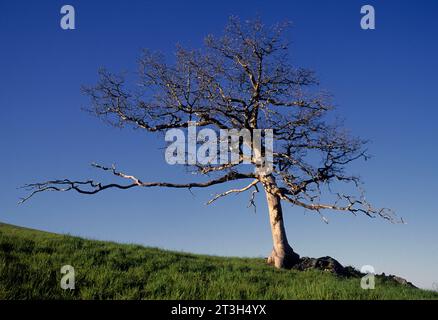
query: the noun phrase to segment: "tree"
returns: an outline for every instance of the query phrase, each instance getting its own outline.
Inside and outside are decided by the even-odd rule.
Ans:
[[[368,158],[365,148],[366,141],[352,136],[343,128],[342,122],[329,118],[333,109],[330,95],[319,89],[316,76],[311,70],[295,67],[290,63],[289,46],[285,34],[289,23],[267,26],[257,19],[242,23],[236,18],[231,18],[222,37],[207,36],[203,49],[191,50],[177,47],[175,62],[168,64],[162,55],[145,50],[140,58],[139,85],[132,89],[123,77],[101,69],[97,85],[83,89],[91,99],[90,109],[94,114],[117,127],[127,126],[153,133],[165,132],[170,129],[187,128],[192,124],[200,128],[229,129],[244,129],[252,133],[259,129],[272,129],[274,141],[272,164],[272,170],[264,173],[260,171],[244,171],[242,151],[238,163],[206,164],[197,163],[189,166],[191,170],[209,178],[205,181],[184,183],[158,182],[146,182],[132,175],[123,173],[115,168],[92,164],[97,168],[108,172],[129,182],[104,184],[91,180],[80,181],[67,179],[28,184],[24,187],[31,191],[22,203],[37,193],[45,191],[66,191],[73,190],[83,194],[94,194],[110,188],[129,189],[138,187],[203,188],[232,181],[249,180],[244,187],[229,190],[214,197],[209,203],[221,197],[254,189],[251,195],[251,203],[260,184],[266,194],[273,240],[273,249],[267,261],[278,268],[290,268],[299,261],[299,256],[289,245],[285,231],[281,201],[322,214],[324,210],[333,210],[364,214],[371,217],[380,216],[393,222],[393,212],[387,208],[375,209],[365,199],[359,177],[347,173],[347,165],[354,160]],[[343,183],[349,185],[344,192],[334,192],[333,187]],[[251,166],[257,168],[260,164],[252,161]]]

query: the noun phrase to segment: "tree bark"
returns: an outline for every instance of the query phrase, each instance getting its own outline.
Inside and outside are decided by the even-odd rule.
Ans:
[[[263,183],[267,198],[267,202],[269,211],[269,216],[273,240],[273,249],[271,254],[267,260],[268,264],[274,265],[277,268],[290,268],[297,264],[300,258],[298,254],[294,252],[292,248],[289,244],[287,238],[284,225],[282,209],[281,204],[281,200],[278,195],[276,195],[274,190],[277,188],[274,177],[268,176]]]

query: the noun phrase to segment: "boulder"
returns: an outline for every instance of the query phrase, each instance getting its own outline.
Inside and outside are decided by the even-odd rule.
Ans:
[[[331,257],[327,256],[325,257],[315,258],[305,257],[301,258],[299,262],[294,267],[295,269],[303,271],[311,269],[316,269],[333,273],[334,274],[344,276],[348,276],[349,271],[341,265],[338,261]]]
[[[320,270],[334,274],[338,276],[347,277],[352,277],[359,278],[365,276],[364,274],[354,268],[350,266],[343,267],[337,260],[331,257],[327,256],[325,257],[316,258],[304,257],[300,258],[298,262],[292,268],[300,271],[311,270]],[[385,275],[385,272],[380,275],[376,275],[377,278],[381,278],[385,281],[391,281],[399,284],[405,286],[409,287],[416,288],[412,283],[403,278],[393,275]]]

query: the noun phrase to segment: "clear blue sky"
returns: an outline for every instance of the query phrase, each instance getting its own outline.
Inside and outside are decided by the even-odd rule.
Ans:
[[[96,83],[96,70],[103,65],[114,71],[125,70],[134,71],[139,50],[144,47],[167,52],[174,50],[176,43],[197,48],[207,33],[220,33],[230,14],[249,19],[258,14],[268,23],[289,19],[295,24],[291,33],[293,61],[298,65],[315,69],[321,78],[322,86],[333,93],[340,113],[346,117],[346,125],[356,134],[371,140],[370,151],[375,157],[370,161],[355,165],[352,172],[361,174],[366,184],[369,199],[377,206],[389,206],[407,221],[407,225],[393,225],[381,220],[327,212],[331,224],[325,225],[317,215],[285,205],[284,210],[289,240],[297,252],[304,256],[333,256],[342,263],[356,266],[373,265],[377,272],[393,273],[407,278],[422,287],[431,288],[433,282],[438,282],[437,144],[438,88],[437,1],[153,1],[17,1],[0,3],[0,105],[2,109],[0,120],[0,221],[50,231],[193,252],[219,255],[264,256],[271,251],[271,236],[263,194],[258,195],[258,213],[246,208],[248,195],[231,196],[206,208],[205,203],[213,193],[225,190],[226,186],[194,192],[158,189],[121,191],[113,190],[89,197],[71,193],[46,193],[21,206],[16,204],[23,192],[15,188],[25,183],[54,178],[100,177],[89,165],[93,161],[108,164],[115,163],[126,171],[150,180],[181,180],[179,170],[165,164],[161,139],[139,131],[113,129],[80,109],[89,101],[80,92],[80,85]],[[76,10],[76,31],[64,31],[59,27],[60,9],[63,4],[73,4]],[[376,31],[360,30],[360,6],[373,3],[376,10]]]

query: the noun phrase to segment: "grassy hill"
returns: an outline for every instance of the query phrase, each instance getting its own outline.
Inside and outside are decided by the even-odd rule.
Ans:
[[[266,265],[263,259],[251,258],[230,258],[178,253],[140,246],[88,240],[76,237],[54,234],[4,224],[0,224],[0,299],[438,299],[438,293],[406,287],[377,278],[375,290],[362,290],[357,278],[344,279],[322,271],[308,271],[276,270]],[[61,267],[68,264],[73,265],[76,273],[76,290],[61,290],[60,283],[62,275],[60,271]]]

